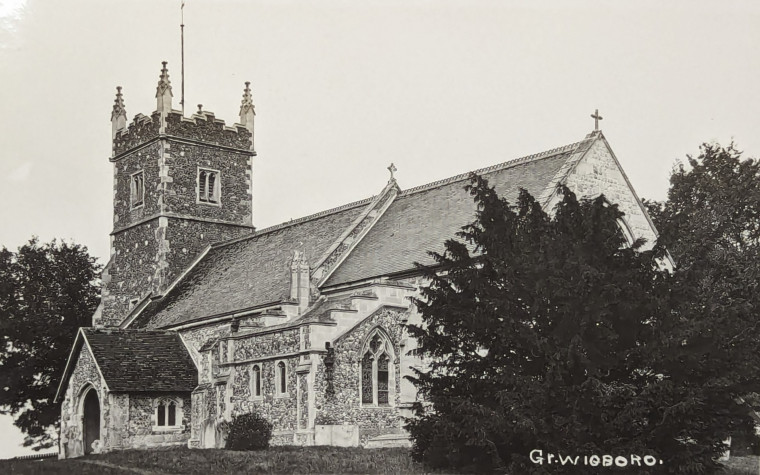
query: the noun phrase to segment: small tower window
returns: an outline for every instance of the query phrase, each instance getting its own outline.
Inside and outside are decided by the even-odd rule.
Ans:
[[[138,171],[140,172],[133,173],[130,178],[130,198],[131,208],[136,208],[142,206],[144,203],[144,175],[143,171]]]
[[[220,175],[219,171],[210,169],[198,168],[198,203],[219,204],[220,200],[221,189],[219,175]]]

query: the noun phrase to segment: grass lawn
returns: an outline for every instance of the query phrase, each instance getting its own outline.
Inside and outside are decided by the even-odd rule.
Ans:
[[[266,451],[242,452],[219,450],[190,450],[186,448],[173,448],[142,450],[128,450],[61,461],[53,459],[38,461],[0,461],[0,474],[93,474],[114,475],[137,474],[147,475],[166,474],[286,474],[330,473],[351,474],[422,474],[431,472],[410,459],[408,449],[374,449],[323,447],[273,447]],[[755,456],[731,457],[724,470],[717,472],[723,475],[756,475],[760,473],[760,458]]]
[[[760,457],[754,456],[741,456],[737,457],[731,457],[725,464],[727,468],[725,473],[731,475],[756,475],[760,474]]]
[[[328,447],[273,447],[266,451],[244,452],[211,449],[205,450],[192,450],[185,448],[175,448],[144,450],[127,450],[69,460],[17,461],[0,461],[0,473],[47,474],[157,474],[280,474],[329,473],[416,474],[431,473],[410,459],[408,449],[399,448],[387,449],[371,449]]]

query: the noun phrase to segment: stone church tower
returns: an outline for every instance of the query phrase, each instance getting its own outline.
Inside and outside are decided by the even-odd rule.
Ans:
[[[240,123],[229,126],[199,105],[197,112],[188,118],[180,111],[172,109],[172,89],[167,68],[164,61],[156,91],[157,109],[149,116],[138,114],[128,127],[121,88],[118,87],[112,114],[112,129],[113,151],[110,159],[114,167],[114,208],[110,260],[103,273],[102,307],[93,317],[93,326],[111,327],[120,325],[133,307],[149,296],[160,295],[182,271],[211,243],[253,233],[251,187],[254,120],[255,114],[248,82],[245,87],[240,112]]]

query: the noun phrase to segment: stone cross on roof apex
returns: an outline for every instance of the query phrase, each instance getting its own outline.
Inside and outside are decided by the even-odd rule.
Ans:
[[[390,179],[391,181],[394,180],[394,172],[396,172],[398,170],[392,162],[387,168],[389,170],[390,174]]]
[[[599,115],[598,109],[596,109],[594,114],[590,115],[592,116],[590,117],[595,119],[595,129],[593,130],[598,131],[599,129],[599,121],[603,119],[603,117]]]

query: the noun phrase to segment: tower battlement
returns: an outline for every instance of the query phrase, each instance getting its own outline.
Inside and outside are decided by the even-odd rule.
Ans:
[[[131,150],[164,135],[169,137],[199,141],[209,144],[249,151],[253,150],[252,133],[242,124],[236,123],[231,126],[226,125],[225,121],[217,118],[212,111],[200,111],[189,117],[184,117],[180,110],[172,110],[166,116],[165,132],[160,134],[161,124],[161,114],[156,110],[149,116],[138,113],[127,127],[117,130],[113,140],[113,157],[117,158]]]
[[[164,61],[156,91],[156,110],[149,115],[137,114],[128,125],[122,90],[118,87],[111,117],[112,127],[112,141],[114,228],[111,234],[111,259],[103,273],[102,312],[95,320],[94,325],[108,327],[118,326],[135,303],[151,293],[159,293],[209,244],[253,233],[252,216],[252,157],[256,155],[253,147],[254,109],[249,82],[245,84],[238,123],[228,126],[212,112],[201,109],[189,117],[172,108],[172,89],[167,68]]]
[[[206,144],[251,152],[255,155],[253,143],[253,122],[255,114],[251,96],[250,83],[246,82],[240,109],[240,121],[228,127],[223,119],[218,119],[213,112],[202,110],[201,104],[198,111],[189,117],[185,117],[181,110],[172,109],[172,88],[164,61],[156,92],[157,109],[148,116],[138,113],[130,124],[126,124],[126,111],[120,86],[117,90],[117,94],[112,113],[112,160],[116,160],[132,150],[159,138],[174,138],[202,142]]]

